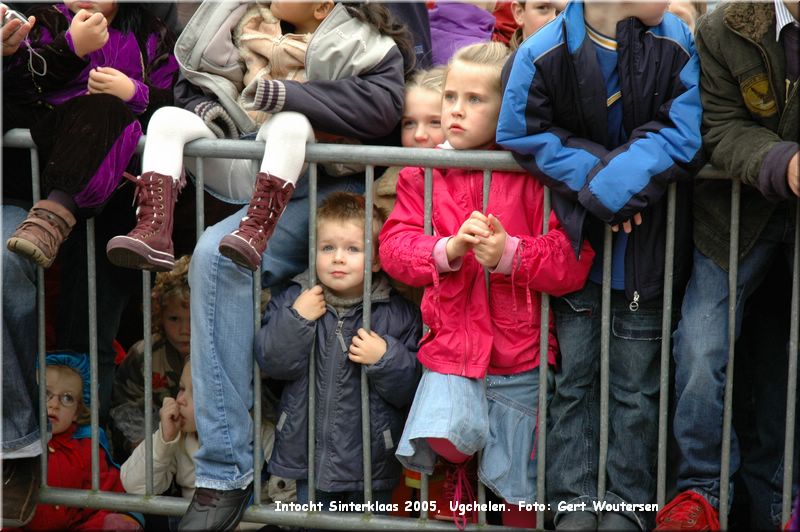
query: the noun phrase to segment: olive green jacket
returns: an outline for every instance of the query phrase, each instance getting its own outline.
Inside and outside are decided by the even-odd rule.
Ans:
[[[698,22],[696,43],[701,62],[701,97],[703,108],[703,140],[712,164],[731,176],[740,176],[742,183],[739,252],[740,259],[748,253],[776,209],[793,206],[796,199],[786,182],[786,171],[790,159],[798,150],[798,118],[800,106],[797,84],[787,93],[784,50],[776,38],[776,17],[773,3],[724,2]],[[723,268],[728,269],[730,238],[731,204],[731,180],[696,180],[694,194],[694,239],[697,249]]]

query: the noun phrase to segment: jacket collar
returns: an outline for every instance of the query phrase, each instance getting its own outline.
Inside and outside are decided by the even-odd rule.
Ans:
[[[388,301],[390,298],[392,288],[387,276],[381,271],[373,274],[371,298],[370,298],[373,303],[375,302]],[[310,287],[309,271],[307,270],[293,277],[290,281],[300,285],[302,291]]]
[[[755,42],[760,42],[775,24],[775,9],[773,3],[749,2],[731,2],[725,6],[724,21],[727,26],[749,39]]]

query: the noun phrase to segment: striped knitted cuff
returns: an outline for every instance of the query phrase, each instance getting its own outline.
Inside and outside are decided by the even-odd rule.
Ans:
[[[274,80],[258,79],[247,86],[242,94],[243,107],[247,110],[253,110],[274,113],[281,111],[284,108],[286,93],[285,85],[280,81]]]
[[[217,102],[211,101],[206,101],[198,104],[195,108],[195,112],[214,133],[219,138],[238,138],[238,131],[235,123],[222,105]]]

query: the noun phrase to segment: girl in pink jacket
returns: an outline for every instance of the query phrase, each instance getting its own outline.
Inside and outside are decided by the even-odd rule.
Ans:
[[[533,526],[535,514],[522,515],[519,504],[535,502],[536,468],[532,453],[538,417],[538,377],[540,330],[540,291],[559,296],[580,289],[585,283],[594,254],[587,245],[577,260],[568,239],[553,215],[549,220],[550,231],[542,236],[543,188],[538,182],[522,172],[492,171],[488,203],[483,205],[483,172],[479,170],[446,169],[433,171],[433,235],[424,234],[424,171],[410,166],[401,172],[397,188],[397,203],[380,236],[380,262],[388,274],[409,285],[426,287],[422,305],[423,320],[431,329],[421,342],[418,358],[426,369],[420,383],[396,454],[406,468],[431,474],[438,455],[448,466],[448,482],[454,503],[445,502],[449,508],[431,508],[439,518],[454,519],[459,526],[465,525],[473,498],[467,471],[471,456],[484,449],[477,472],[481,481],[505,501],[504,525]],[[447,140],[442,149],[495,149],[495,131],[502,98],[500,74],[509,52],[501,43],[482,43],[459,49],[447,67],[442,107],[442,124]],[[554,365],[557,349],[556,338],[550,332],[547,360]],[[488,292],[483,271],[490,271]]]

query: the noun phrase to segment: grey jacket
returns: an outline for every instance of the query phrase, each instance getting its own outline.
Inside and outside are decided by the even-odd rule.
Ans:
[[[297,111],[307,116],[315,130],[358,139],[367,139],[389,134],[399,120],[402,111],[404,83],[402,55],[392,39],[379,33],[371,26],[351,16],[343,5],[337,4],[314,33],[307,50],[305,65],[308,81],[304,83],[290,81],[280,82],[283,96],[280,105],[265,110],[272,113],[283,111]],[[249,1],[223,1],[205,0],[195,12],[176,43],[175,52],[181,71],[182,78],[176,90],[176,104],[192,111],[200,101],[212,99],[221,103],[243,135],[255,131],[256,125],[236,99],[246,89],[243,82],[244,68],[230,33],[247,9]]]

